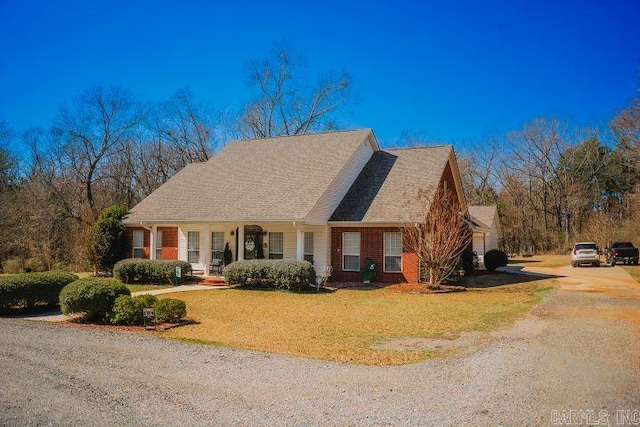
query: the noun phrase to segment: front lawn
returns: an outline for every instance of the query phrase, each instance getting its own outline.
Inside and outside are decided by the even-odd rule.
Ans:
[[[196,323],[163,333],[166,337],[253,350],[351,363],[391,365],[415,362],[440,355],[438,351],[416,350],[389,350],[373,349],[373,345],[403,337],[453,338],[465,331],[486,331],[506,326],[525,313],[542,298],[544,294],[555,286],[554,281],[548,279],[497,287],[442,294],[424,294],[402,293],[392,289],[342,290],[332,293],[295,293],[236,289],[179,293],[169,296],[186,301],[189,316]]]

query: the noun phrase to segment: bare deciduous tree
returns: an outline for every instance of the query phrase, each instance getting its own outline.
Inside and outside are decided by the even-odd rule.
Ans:
[[[599,248],[604,248],[616,238],[615,234],[618,224],[612,219],[610,215],[602,211],[593,213],[590,217],[583,235],[584,240],[596,242]]]
[[[629,106],[622,110],[618,114],[611,122],[611,127],[619,139],[619,145],[620,145],[626,148],[633,148],[636,155],[640,153],[636,152],[640,149],[640,97],[638,97],[633,99]]]
[[[417,254],[421,272],[426,280],[426,287],[430,289],[437,289],[443,282],[457,271],[458,261],[462,253],[469,245],[471,241],[471,232],[462,214],[458,200],[452,192],[442,187],[435,190],[419,190],[417,197],[417,201],[422,208],[421,217],[415,222],[406,222],[403,227],[403,237],[406,250]]]
[[[57,141],[54,160],[58,169],[67,168],[73,172],[72,180],[82,185],[84,194],[81,219],[90,225],[95,219],[99,211],[109,204],[109,196],[99,201],[95,186],[105,185],[104,180],[108,179],[104,172],[107,165],[113,161],[133,130],[140,122],[140,112],[129,91],[118,87],[109,87],[95,86],[82,94],[71,103],[62,106],[55,122],[54,133]]]
[[[313,131],[334,129],[333,113],[348,103],[351,84],[351,77],[346,73],[321,76],[313,86],[303,80],[303,61],[300,55],[294,54],[289,48],[275,46],[270,58],[260,61],[251,61],[246,66],[251,86],[257,88],[257,98],[246,105],[238,123],[238,133],[245,138],[259,138],[286,135],[306,134]]]
[[[567,207],[567,197],[570,191],[569,183],[563,169],[559,167],[565,153],[571,146],[571,142],[567,139],[565,126],[555,119],[536,119],[526,125],[520,130],[509,135],[508,140],[510,150],[501,168],[501,176],[521,179],[522,187],[527,189],[525,196],[531,209],[536,213],[536,228],[541,232],[540,236],[533,241],[527,243],[545,251],[551,250],[563,240],[561,226]]]
[[[480,205],[495,204],[497,199],[498,177],[498,168],[501,161],[504,150],[500,141],[496,138],[492,138],[487,141],[476,144],[473,149],[461,153],[458,158],[459,169],[467,202],[472,205]]]
[[[214,120],[213,113],[208,106],[196,103],[194,93],[188,88],[183,88],[176,92],[170,100],[159,104],[157,111],[154,117],[155,122],[154,127],[158,135],[157,144],[161,152],[165,145],[167,153],[173,157],[171,166],[178,170],[190,163],[207,161],[215,150]]]

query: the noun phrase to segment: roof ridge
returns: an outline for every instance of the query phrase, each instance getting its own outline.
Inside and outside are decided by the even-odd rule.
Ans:
[[[235,139],[231,139],[228,143],[237,142],[242,142],[264,140],[270,140],[280,138],[307,137],[319,135],[332,134],[354,132],[361,132],[365,131],[372,132],[372,128],[360,128],[358,129],[347,129],[326,131],[314,132],[300,134],[288,135],[282,135],[261,137],[251,138]]]
[[[394,147],[381,149],[384,151],[408,150],[418,149],[433,148],[443,148],[448,147],[453,148],[453,144],[439,144],[435,145],[423,145],[419,146],[403,147]]]

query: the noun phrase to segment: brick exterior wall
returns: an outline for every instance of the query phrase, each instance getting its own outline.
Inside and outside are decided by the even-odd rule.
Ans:
[[[162,238],[161,259],[166,260],[176,260],[178,257],[178,227],[158,227],[157,230],[162,232],[163,236]],[[149,259],[150,257],[150,231],[142,227],[126,227],[127,247],[127,257],[132,258],[133,256],[133,234],[134,230],[142,230],[144,234],[144,242],[143,246],[144,258]]]
[[[162,232],[163,236],[162,239],[163,239],[161,251],[161,259],[166,260],[178,260],[178,227],[158,227],[157,230]]]
[[[401,273],[384,273],[384,232],[400,232],[400,227],[337,227],[331,229],[331,257],[330,261],[333,268],[332,280],[339,282],[362,282],[362,272],[342,271],[342,232],[360,232],[360,257],[361,267],[365,266],[369,258],[376,263],[375,275],[372,281],[380,283],[418,283],[418,266],[416,254],[403,252]]]

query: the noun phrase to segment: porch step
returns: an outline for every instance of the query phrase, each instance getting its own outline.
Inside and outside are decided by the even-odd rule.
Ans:
[[[224,277],[220,276],[209,276],[207,277],[201,276],[195,278],[194,283],[197,284],[208,286],[224,286],[226,285]]]

